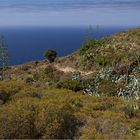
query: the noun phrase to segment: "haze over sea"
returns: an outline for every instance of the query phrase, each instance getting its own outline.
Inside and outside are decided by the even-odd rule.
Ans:
[[[119,31],[127,30],[127,29],[138,26],[140,25],[140,17],[139,19],[140,11],[140,0],[23,0],[0,0],[0,32],[5,36],[8,46],[10,61],[10,65],[19,64],[29,61],[43,59],[43,52],[47,49],[54,49],[58,52],[59,56],[63,56],[68,54],[80,48],[84,40],[86,35],[86,31],[89,25],[93,25],[93,37],[98,38],[103,37],[107,35],[110,35]],[[96,25],[100,25],[100,29],[98,33],[96,30]]]

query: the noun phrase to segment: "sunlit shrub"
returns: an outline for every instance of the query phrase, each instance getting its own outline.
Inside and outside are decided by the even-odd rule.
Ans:
[[[117,92],[118,88],[117,90],[117,86],[114,82],[113,84],[111,80],[102,80],[100,85],[99,86],[98,91],[99,93],[104,95],[105,96],[115,96]]]
[[[1,114],[0,112],[0,138],[3,139],[11,139],[15,138],[20,139],[28,138],[32,138],[34,137],[33,122],[32,122],[33,120],[31,112],[21,108],[19,109],[18,110],[16,106],[5,106],[7,107],[2,107],[0,110]]]
[[[26,87],[28,88],[25,88],[20,91],[11,97],[12,100],[15,100],[27,97],[37,98],[41,99],[43,96],[43,95],[40,91],[35,88],[31,87]]]
[[[95,112],[95,115],[94,115],[88,119],[87,125],[86,127],[82,129],[82,133],[81,138],[92,139],[123,139],[127,137],[128,133],[129,124],[128,123],[126,120],[125,115],[121,113],[114,113],[110,111],[106,111],[104,112]]]
[[[46,80],[52,82],[50,81],[54,82],[58,82],[61,78],[62,76],[63,78],[64,73],[61,71],[60,71],[54,67],[54,66],[50,64],[51,65],[46,66],[46,67],[43,72],[44,78]]]
[[[93,39],[94,40],[86,40],[83,44],[82,48],[80,49],[80,53],[81,55],[85,54],[85,52],[91,48],[98,48],[102,46],[101,42],[97,40]]]
[[[0,84],[0,98],[3,102],[7,102],[10,98],[10,97],[14,95],[22,89],[23,85],[23,83],[16,81],[1,81]]]
[[[78,128],[80,124],[80,123],[76,117],[74,116],[73,111],[67,104],[63,104],[55,105],[55,103],[51,102],[53,103],[49,103],[47,107],[42,110],[40,110],[38,116],[37,115],[36,125],[37,129],[38,129],[41,136],[41,138],[50,139],[73,139],[77,132],[78,132]]]
[[[82,86],[80,82],[76,80],[66,79],[67,80],[60,81],[57,85],[58,88],[63,88],[71,90],[76,92],[82,90]]]

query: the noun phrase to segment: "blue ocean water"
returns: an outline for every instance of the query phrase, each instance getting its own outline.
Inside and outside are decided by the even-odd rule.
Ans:
[[[29,61],[40,60],[44,59],[43,54],[45,50],[49,49],[53,49],[57,51],[59,56],[64,56],[69,54],[79,49],[81,46],[87,35],[88,29],[85,27],[2,27],[4,28],[0,28],[0,33],[4,35],[8,46],[9,56],[9,64],[11,65],[15,65],[24,63]],[[92,30],[93,34],[93,37],[98,39],[102,37],[108,36],[120,31],[124,31],[129,29],[131,27],[100,27],[98,31],[96,27],[94,28],[93,26]]]

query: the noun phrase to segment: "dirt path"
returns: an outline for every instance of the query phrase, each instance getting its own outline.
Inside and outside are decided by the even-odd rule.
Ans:
[[[63,71],[65,73],[73,73],[80,72],[82,76],[86,76],[93,73],[93,71],[84,71],[78,70],[74,68],[70,67],[66,66],[68,67],[62,67],[59,65],[55,65],[55,68],[59,70],[59,71]]]

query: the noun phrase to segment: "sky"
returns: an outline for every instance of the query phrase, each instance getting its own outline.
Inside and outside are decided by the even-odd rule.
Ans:
[[[0,0],[0,26],[79,26],[96,25],[115,26],[113,25],[124,26],[139,26],[140,24],[140,0]]]

